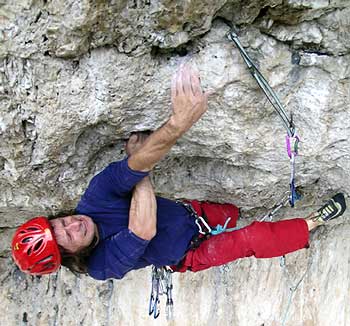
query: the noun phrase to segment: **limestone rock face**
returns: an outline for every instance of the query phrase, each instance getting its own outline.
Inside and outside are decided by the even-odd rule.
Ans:
[[[0,2],[0,235],[1,325],[108,325],[165,324],[164,314],[155,324],[147,315],[149,284],[149,271],[132,272],[122,281],[96,282],[86,277],[76,277],[63,269],[55,276],[36,278],[23,275],[14,266],[10,258],[9,243],[15,227],[31,216],[57,214],[73,209],[91,178],[110,162],[124,157],[124,143],[132,131],[153,130],[162,125],[171,113],[170,80],[181,62],[188,61],[198,69],[204,89],[212,91],[207,113],[174,147],[152,174],[157,194],[171,198],[184,198],[236,203],[250,217],[265,213],[289,188],[290,168],[284,142],[285,131],[281,121],[250,75],[238,51],[226,35],[232,25],[236,26],[242,43],[280,97],[288,114],[292,114],[301,143],[296,161],[296,182],[303,194],[303,200],[298,202],[295,210],[285,209],[279,216],[304,216],[335,192],[342,191],[348,196],[350,192],[350,110],[350,2],[343,0],[186,1],[152,0],[97,1],[85,0],[21,0]],[[347,214],[337,223],[323,228],[312,236],[310,249],[287,256],[287,273],[278,266],[278,260],[259,261],[250,259],[198,274],[175,275],[176,325],[281,325],[289,298],[289,288],[294,286],[308,267],[308,272],[293,297],[293,303],[287,314],[285,325],[349,325],[348,225]]]

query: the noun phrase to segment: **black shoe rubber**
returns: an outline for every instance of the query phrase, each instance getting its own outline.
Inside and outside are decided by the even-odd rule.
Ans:
[[[317,219],[321,221],[325,222],[338,217],[342,215],[345,212],[346,208],[345,198],[343,194],[344,193],[339,193],[334,196],[323,206],[317,211],[318,218]]]

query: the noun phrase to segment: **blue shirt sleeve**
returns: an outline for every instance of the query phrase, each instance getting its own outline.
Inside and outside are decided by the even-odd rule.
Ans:
[[[88,272],[91,277],[98,280],[104,280],[110,278],[114,278],[121,279],[128,271],[132,270],[144,252],[150,240],[144,240],[136,235],[128,229],[123,229],[122,231],[102,241],[101,242],[92,253],[89,259],[88,266]]]
[[[148,175],[148,172],[135,171],[131,169],[128,165],[128,161],[126,157],[126,159],[116,162],[110,164],[102,171],[98,174],[91,180],[89,185],[83,197],[87,197],[86,199],[90,199],[97,198],[103,200],[112,200],[117,197],[122,197],[128,195],[136,184],[146,176]]]

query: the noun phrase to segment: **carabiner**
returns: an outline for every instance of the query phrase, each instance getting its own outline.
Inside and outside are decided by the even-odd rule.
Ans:
[[[152,312],[155,320],[159,315],[160,313],[159,305],[160,303],[159,297],[160,283],[160,275],[157,268],[153,266],[152,271],[152,283],[150,299],[149,304],[149,315],[152,315]]]
[[[155,289],[153,285],[152,284],[152,289],[150,297],[149,306],[149,315],[152,315],[153,313],[155,320],[159,315],[159,309],[158,307],[160,302],[159,297],[158,291],[156,290]],[[153,294],[156,293],[155,295]]]
[[[295,134],[292,136],[286,135],[286,143],[287,153],[290,159],[294,159],[292,158],[298,155],[298,147],[300,140],[300,138],[296,135]]]
[[[212,232],[212,230],[211,228],[202,216],[197,216],[197,219],[196,217],[195,222],[199,229],[199,233],[205,235]],[[200,222],[205,226],[207,230],[206,232],[203,230],[201,225]]]
[[[160,307],[159,309],[160,301],[158,295],[157,295],[154,308],[154,316],[153,314],[154,319],[158,318],[158,317],[160,314]]]

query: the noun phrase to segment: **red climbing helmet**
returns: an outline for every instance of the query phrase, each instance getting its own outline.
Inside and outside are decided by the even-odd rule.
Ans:
[[[54,238],[51,226],[47,218],[40,216],[32,219],[21,225],[16,231],[12,240],[12,255],[15,262],[20,269],[24,272],[33,275],[42,275],[54,272],[58,270],[61,264],[61,255],[56,241]]]

